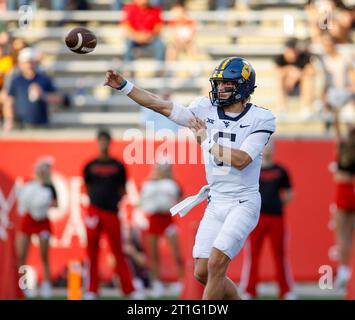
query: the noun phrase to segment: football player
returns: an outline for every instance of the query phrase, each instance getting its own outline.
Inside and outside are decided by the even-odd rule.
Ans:
[[[194,275],[198,281],[205,285],[203,299],[239,299],[238,291],[234,284],[226,275],[227,268],[232,259],[239,253],[247,237],[257,224],[259,217],[261,201],[259,190],[259,178],[263,148],[267,143],[271,135],[275,130],[275,117],[269,110],[255,105],[249,102],[251,94],[254,92],[256,75],[254,70],[250,63],[241,57],[231,57],[223,60],[215,69],[210,79],[212,89],[208,97],[200,97],[194,100],[187,108],[174,101],[168,101],[134,85],[122,77],[120,73],[111,70],[107,71],[105,84],[117,89],[139,104],[162,114],[181,125],[191,128],[194,133],[204,152],[206,176],[210,188],[207,207],[198,229],[193,250],[195,261]]]

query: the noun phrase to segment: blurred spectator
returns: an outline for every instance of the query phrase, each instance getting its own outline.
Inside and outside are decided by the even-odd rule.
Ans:
[[[14,62],[12,56],[10,55],[6,52],[7,44],[6,42],[2,41],[0,41],[0,119],[2,119],[2,115],[3,105],[6,98],[6,94],[4,90],[3,89],[6,75],[12,70],[14,66]]]
[[[15,74],[19,74],[19,71],[17,67],[17,60],[18,54],[20,50],[27,46],[22,39],[11,39],[9,32],[2,32],[0,35],[0,45],[3,49],[3,53],[4,52],[8,53],[4,57],[2,67],[0,67],[3,71],[3,76],[0,75],[0,83],[2,83],[0,86],[0,119],[3,120],[4,103],[5,103],[9,89],[9,85],[11,82]],[[11,69],[9,69],[9,63],[11,59]]]
[[[10,87],[10,85],[12,81],[15,76],[20,74],[20,71],[18,67],[18,56],[20,51],[26,47],[27,47],[27,45],[24,40],[20,38],[15,38],[17,39],[9,39],[10,44],[9,55],[11,56],[13,64],[12,68],[10,72],[6,73],[4,80],[2,94],[2,98],[4,102],[7,98]],[[2,111],[3,113],[3,109],[2,107]]]
[[[98,134],[98,139],[99,153],[98,157],[86,164],[83,173],[86,187],[90,202],[86,215],[84,219],[86,225],[87,235],[87,250],[89,262],[88,282],[88,286],[85,299],[96,299],[98,293],[99,285],[98,258],[100,237],[103,232],[107,234],[111,249],[116,261],[115,270],[120,279],[122,291],[126,295],[130,295],[136,297],[139,292],[135,292],[132,275],[124,254],[121,233],[121,228],[120,219],[118,215],[118,205],[125,192],[126,180],[126,171],[124,165],[110,155],[110,151],[111,137],[108,131],[102,129]]]
[[[17,239],[19,263],[19,267],[26,265],[26,260],[32,234],[38,235],[39,239],[40,253],[44,269],[43,280],[41,287],[41,296],[48,298],[52,296],[50,267],[48,254],[49,248],[49,243],[51,232],[51,226],[48,217],[48,209],[53,206],[57,206],[57,194],[51,180],[51,169],[53,161],[50,157],[44,157],[37,160],[35,167],[35,178],[24,185],[20,192],[18,202],[18,208],[19,212],[22,216],[19,233]],[[25,294],[31,295],[31,291],[25,290]]]
[[[245,299],[255,298],[257,294],[256,287],[258,279],[259,259],[261,255],[261,251],[266,237],[270,237],[272,250],[276,268],[276,276],[279,287],[279,297],[282,299],[295,299],[296,297],[293,292],[291,274],[287,252],[286,244],[287,238],[283,213],[283,207],[291,201],[292,197],[292,188],[290,178],[286,168],[274,162],[273,157],[274,149],[273,144],[269,142],[265,148],[263,154],[263,158],[260,176],[260,190],[262,202],[260,219],[258,224],[251,234],[249,240],[249,245],[246,246],[243,264],[242,281],[242,286],[245,292]]]
[[[25,41],[24,39],[20,38],[14,38],[16,39],[12,39],[10,53],[14,61],[14,64],[17,65],[18,60],[18,56],[21,50],[27,47],[28,47],[28,45]]]
[[[352,244],[355,225],[355,188],[354,183],[355,179],[355,124],[349,125],[348,131],[346,137],[342,137],[339,122],[339,112],[335,112],[335,124],[336,140],[338,151],[337,170],[334,175],[335,187],[335,202],[337,208],[335,214],[335,232],[338,251],[338,265],[335,282],[335,288],[340,289],[345,288],[347,283],[350,278],[350,270],[349,263],[352,252]]]
[[[10,39],[8,33],[5,33],[5,32],[0,34],[0,91],[1,91],[4,85],[5,80],[5,76],[13,69],[15,62],[13,57],[9,52],[9,47]]]
[[[310,31],[313,43],[320,43],[322,34],[325,31],[329,32],[335,40],[336,43],[351,43],[351,31],[354,26],[355,16],[354,9],[354,5],[349,6],[345,5],[343,1],[339,0],[310,0],[305,8],[308,13],[309,17]]]
[[[18,61],[20,73],[15,75],[12,79],[9,85],[9,89],[4,108],[4,129],[7,131],[12,129],[15,123],[22,127],[45,127],[49,125],[48,112],[48,104],[61,104],[64,100],[64,96],[57,91],[51,78],[42,72],[38,70],[37,61],[38,57],[33,48],[24,48],[20,53],[18,57]]]
[[[179,248],[177,234],[177,229],[169,210],[172,207],[178,202],[181,195],[181,191],[179,186],[174,179],[172,175],[172,169],[168,158],[161,158],[154,167],[148,180],[144,182],[141,192],[141,209],[148,214],[149,226],[148,231],[150,248],[152,284],[152,295],[157,297],[162,295],[164,289],[162,284],[159,280],[159,239],[166,235],[171,245],[172,252],[177,263],[179,280],[181,280],[183,275],[183,262]],[[179,283],[175,284],[178,290]]]
[[[292,95],[300,96],[302,109],[301,111],[307,115],[309,115],[311,110],[311,106],[313,102],[313,94],[314,90],[313,86],[315,70],[311,63],[311,56],[309,52],[305,50],[300,50],[298,39],[291,39],[286,42],[284,52],[276,57],[274,61],[276,65],[277,86],[278,90],[277,94],[278,96],[278,108],[282,111],[287,111],[287,96]]]
[[[166,61],[171,62],[177,60],[180,54],[184,53],[185,54],[192,58],[196,55],[196,48],[193,40],[196,33],[196,23],[193,19],[189,18],[184,3],[186,1],[175,1],[172,6],[170,12],[171,17],[168,26],[168,30],[167,34],[169,35],[166,53]]]
[[[161,18],[161,9],[162,8],[150,5],[148,0],[134,0],[132,4],[128,4],[124,6],[124,17],[122,23],[124,24],[127,33],[125,61],[131,62],[134,58],[135,53],[134,50],[138,48],[140,49],[152,51],[154,58],[160,61],[164,61],[165,57],[165,47],[160,37],[160,33],[163,26],[163,22]]]
[[[12,69],[14,65],[14,62],[12,57],[8,54],[6,54],[5,47],[4,45],[0,45],[0,90],[3,87],[6,74],[8,74]]]
[[[320,56],[320,61],[325,77],[325,81],[323,93],[323,100],[327,109],[330,110],[339,109],[343,107],[352,100],[354,102],[355,94],[355,69],[351,57],[341,55],[338,51],[333,38],[329,33],[322,36],[322,41],[324,54]],[[327,128],[329,129],[331,120],[327,120]]]

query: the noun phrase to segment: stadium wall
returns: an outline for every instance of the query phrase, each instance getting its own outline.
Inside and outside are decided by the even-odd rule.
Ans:
[[[72,259],[84,260],[86,239],[85,230],[82,218],[85,210],[86,199],[81,174],[84,164],[96,155],[97,149],[95,141],[81,140],[3,140],[0,143],[1,154],[0,159],[0,231],[0,265],[3,270],[13,269],[15,265],[13,260],[13,233],[18,222],[13,194],[15,186],[30,178],[33,164],[38,157],[44,155],[51,155],[55,158],[54,171],[54,182],[59,198],[59,208],[51,209],[50,214],[54,232],[50,257],[54,279],[64,273],[68,262]],[[296,281],[316,281],[320,278],[319,268],[324,265],[336,266],[336,255],[331,220],[331,216],[334,187],[333,188],[331,167],[335,157],[335,145],[331,140],[308,139],[280,139],[276,141],[275,159],[289,169],[294,187],[295,197],[286,210],[286,221],[288,232],[288,252]],[[200,204],[184,219],[176,218],[179,229],[181,246],[186,265],[192,266],[191,254],[195,231],[203,214],[204,204]],[[184,196],[193,195],[205,183],[204,168],[201,164],[174,164],[174,171],[176,178],[182,187]],[[128,195],[122,204],[121,215],[126,219],[131,215],[142,183],[147,176],[151,165],[145,164],[128,164],[127,168],[129,173]],[[144,153],[167,149],[171,156],[177,160],[177,154],[170,154],[174,148],[185,147],[187,141],[159,142],[153,144],[143,140],[140,152]],[[274,266],[268,242],[261,258],[260,269],[260,280],[265,281],[274,280]],[[167,243],[163,241],[161,247],[163,253],[161,277],[167,281],[173,281],[176,275],[174,262],[169,253]],[[107,242],[104,238],[100,244],[102,251],[100,262],[101,278],[107,279],[111,278],[113,261],[109,251]],[[42,268],[39,262],[38,246],[34,243],[27,262],[36,268],[41,279]],[[241,254],[232,262],[229,272],[232,279],[239,281],[243,254]],[[115,140],[111,151],[115,157],[121,158],[129,141]],[[5,284],[6,273],[0,271],[0,287]],[[137,224],[144,226],[145,220],[137,214]]]

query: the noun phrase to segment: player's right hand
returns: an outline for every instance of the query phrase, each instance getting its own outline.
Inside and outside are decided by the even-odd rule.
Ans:
[[[109,70],[106,73],[104,86],[105,85],[106,87],[106,85],[116,89],[120,87],[124,80],[123,76],[119,73],[117,71]]]

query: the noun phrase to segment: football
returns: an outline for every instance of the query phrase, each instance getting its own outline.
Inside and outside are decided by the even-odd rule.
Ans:
[[[97,44],[97,39],[94,33],[91,31],[83,27],[78,27],[73,29],[72,29],[68,34],[65,39],[66,46],[72,51],[79,54],[86,54],[92,52],[95,48]]]

